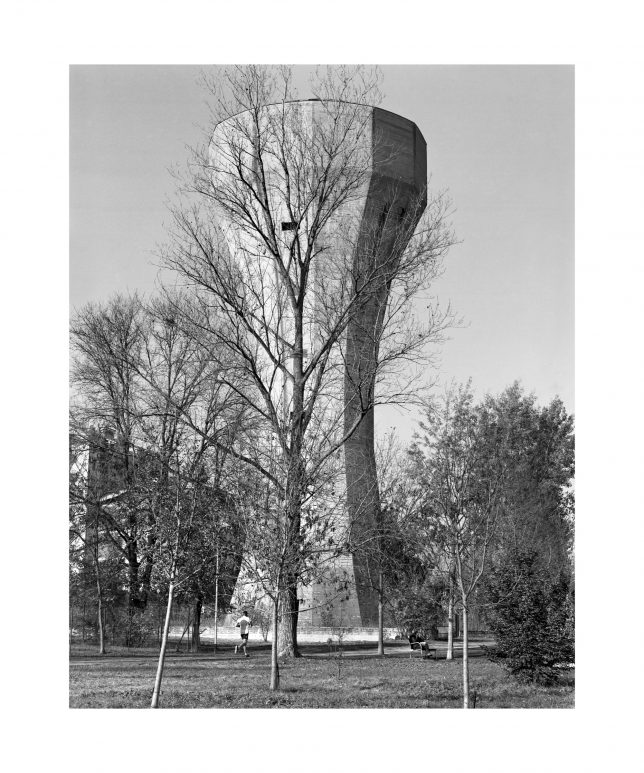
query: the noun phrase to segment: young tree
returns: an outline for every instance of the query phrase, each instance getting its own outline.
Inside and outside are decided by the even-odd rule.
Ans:
[[[442,565],[448,577],[454,575],[463,619],[463,708],[469,708],[468,616],[471,599],[486,569],[496,525],[503,507],[506,475],[506,435],[503,428],[493,421],[480,408],[474,405],[471,391],[469,385],[451,391],[441,404],[428,405],[421,428],[423,434],[415,440],[410,451],[411,475],[422,492],[413,534],[415,540],[435,565]]]
[[[278,571],[282,608],[281,652],[297,655],[298,588],[304,569],[299,558],[307,529],[302,516],[308,490],[326,475],[325,466],[340,450],[345,450],[350,517],[359,532],[366,509],[378,510],[373,450],[365,456],[363,439],[372,436],[376,383],[399,362],[413,360],[426,342],[438,339],[450,316],[434,307],[424,324],[411,320],[409,302],[414,292],[438,274],[442,257],[454,239],[445,224],[446,199],[431,200],[419,227],[412,233],[427,203],[424,181],[416,193],[392,181],[388,207],[365,228],[357,211],[371,179],[371,109],[366,105],[378,100],[376,79],[362,69],[333,68],[314,85],[319,121],[297,106],[289,69],[252,67],[226,70],[210,81],[217,108],[212,142],[197,151],[173,217],[170,243],[163,255],[164,263],[190,285],[202,310],[193,319],[203,341],[212,340],[231,354],[231,385],[247,405],[255,434],[274,439],[277,469],[239,442],[233,454],[265,477],[279,506],[285,541]],[[398,399],[409,390],[409,383],[397,383],[388,396],[382,391],[377,400]],[[368,472],[370,478],[362,489],[358,483]],[[380,148],[380,160],[393,150]]]
[[[192,438],[197,442],[177,448],[176,454],[170,461],[171,467],[168,491],[173,502],[160,509],[156,526],[157,532],[157,554],[155,564],[156,581],[160,588],[167,591],[167,605],[156,677],[151,702],[151,708],[157,708],[159,703],[172,609],[176,593],[182,585],[186,586],[202,568],[205,563],[212,560],[212,554],[203,552],[204,530],[210,531],[213,513],[221,512],[219,498],[214,492],[204,471],[209,444],[202,439]]]

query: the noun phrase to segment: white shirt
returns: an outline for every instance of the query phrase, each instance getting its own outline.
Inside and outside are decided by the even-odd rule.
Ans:
[[[248,629],[251,625],[250,619],[246,616],[243,616],[238,620],[236,625],[240,627],[240,633],[243,634],[247,633]]]

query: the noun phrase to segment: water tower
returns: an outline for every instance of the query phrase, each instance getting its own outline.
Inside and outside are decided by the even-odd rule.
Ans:
[[[368,627],[376,625],[378,617],[376,592],[377,566],[360,548],[377,529],[379,508],[374,445],[374,414],[372,406],[375,386],[374,368],[378,357],[379,334],[387,304],[390,277],[426,205],[427,163],[426,143],[416,124],[405,118],[374,106],[345,106],[358,131],[348,138],[360,169],[359,182],[327,222],[319,242],[325,245],[312,267],[312,301],[310,305],[307,350],[313,352],[325,296],[338,292],[346,279],[371,282],[367,300],[353,307],[343,336],[343,384],[338,385],[338,396],[344,403],[344,432],[353,431],[344,445],[344,484],[346,488],[346,509],[341,519],[351,526],[351,543],[357,550],[335,560],[333,571],[323,580],[302,589],[303,603],[299,618],[302,626]],[[271,200],[267,203],[286,241],[296,226],[285,190],[284,164],[292,163],[295,169],[314,163],[317,135],[332,135],[343,110],[329,109],[329,103],[311,99],[266,106],[259,121],[248,111],[221,122],[215,129],[210,148],[211,167],[219,185],[226,185],[226,174],[239,174],[225,148],[248,146],[248,174],[265,174]],[[271,129],[286,124],[298,133],[298,153],[287,159],[277,140],[261,170],[253,166],[251,145],[254,136],[266,137],[269,146],[272,136],[288,137]],[[216,215],[230,255],[254,249],[220,206]],[[274,281],[276,293],[280,282],[268,260],[259,270],[268,284]],[[282,392],[282,404],[288,407],[288,384],[278,380],[274,387]],[[338,590],[344,581],[348,592]],[[303,221],[300,225],[303,231],[310,225]],[[288,328],[288,319],[280,322]]]

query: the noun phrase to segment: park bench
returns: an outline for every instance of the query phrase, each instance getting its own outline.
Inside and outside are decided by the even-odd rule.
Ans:
[[[419,651],[423,659],[432,658],[435,660],[437,659],[437,648],[428,646],[427,642],[410,641],[410,660],[413,656],[413,651]]]

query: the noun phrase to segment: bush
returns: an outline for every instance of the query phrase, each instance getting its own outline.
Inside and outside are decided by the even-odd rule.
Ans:
[[[557,681],[562,668],[569,667],[574,659],[573,604],[569,579],[562,575],[554,582],[537,564],[537,553],[529,551],[519,551],[510,555],[503,567],[491,573],[486,589],[490,627],[495,635],[497,646],[494,658],[502,663],[508,671],[520,681],[549,685]]]
[[[388,595],[388,613],[401,635],[405,637],[414,632],[434,640],[437,636],[437,627],[443,617],[442,601],[443,591],[442,585],[426,581],[421,583],[411,583],[391,588]]]

